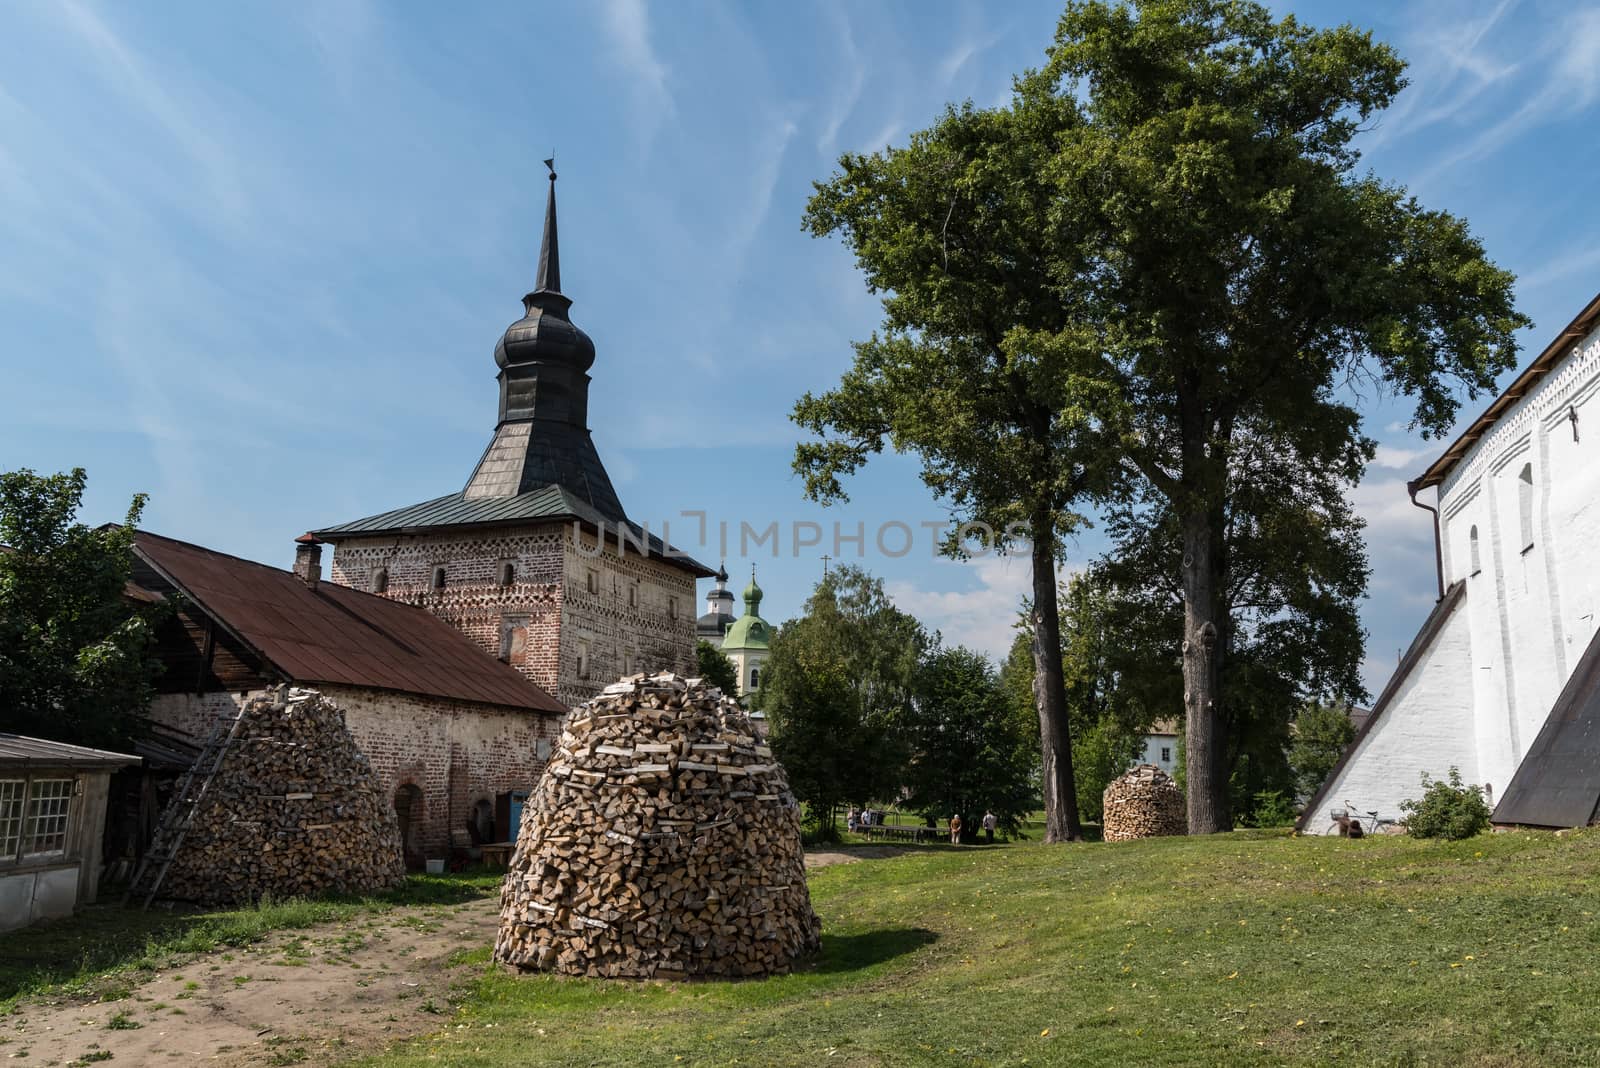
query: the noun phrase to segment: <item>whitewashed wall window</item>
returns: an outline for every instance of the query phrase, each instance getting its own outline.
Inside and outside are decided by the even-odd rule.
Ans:
[[[9,859],[15,857],[20,846],[24,811],[25,779],[0,780],[0,859]]]
[[[63,852],[65,848],[69,809],[74,779],[36,779],[31,782],[26,813],[24,855],[29,856]]]
[[[1474,576],[1480,573],[1481,569],[1480,546],[1478,529],[1475,525],[1470,528],[1469,537],[1470,559],[1470,575]]]
[[[1534,541],[1533,512],[1533,476],[1531,463],[1524,465],[1518,477],[1519,529],[1522,551],[1526,552],[1533,547]]]

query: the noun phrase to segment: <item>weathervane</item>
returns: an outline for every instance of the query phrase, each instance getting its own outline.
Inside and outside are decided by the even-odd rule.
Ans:
[[[549,178],[553,183],[557,177],[554,165],[554,153],[552,150],[552,157],[542,160],[550,172]]]

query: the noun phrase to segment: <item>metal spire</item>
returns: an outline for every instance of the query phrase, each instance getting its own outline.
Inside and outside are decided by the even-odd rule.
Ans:
[[[543,161],[549,170],[549,189],[543,233],[534,292],[560,292],[560,273],[555,192],[556,173],[553,156]]]

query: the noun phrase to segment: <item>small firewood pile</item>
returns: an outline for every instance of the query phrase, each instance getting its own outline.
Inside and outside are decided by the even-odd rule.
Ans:
[[[820,924],[808,898],[798,808],[780,765],[757,737],[749,716],[713,686],[664,673],[627,676],[572,712],[560,743],[526,807],[504,888],[495,959],[526,969],[593,977],[761,976],[784,972],[820,946]]]
[[[397,817],[380,793],[370,764],[347,730],[343,710],[315,690],[280,688],[250,700],[235,734],[160,887],[159,896],[215,905],[254,901],[269,893],[277,898],[336,892],[369,892],[393,887],[405,879]]]
[[[1143,763],[1111,782],[1103,793],[1103,835],[1106,842],[1187,834],[1187,819],[1185,798],[1172,778],[1155,765]]]

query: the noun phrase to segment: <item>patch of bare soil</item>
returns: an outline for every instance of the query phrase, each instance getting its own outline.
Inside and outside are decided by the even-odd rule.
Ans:
[[[840,847],[833,850],[809,852],[805,853],[805,863],[807,868],[816,868],[839,864],[854,863],[864,859],[881,859],[896,856],[907,851],[902,847],[883,845],[870,845],[866,846]]]
[[[212,1066],[327,1065],[442,1026],[453,1010],[451,986],[477,967],[451,963],[453,957],[492,945],[498,918],[498,900],[485,899],[458,906],[411,906],[338,924],[278,933],[247,949],[205,953],[171,969],[152,972],[122,1000],[87,1005],[42,1001],[27,1002],[0,1022],[0,1057],[25,1057],[28,1065],[164,1065],[202,1061]]]

